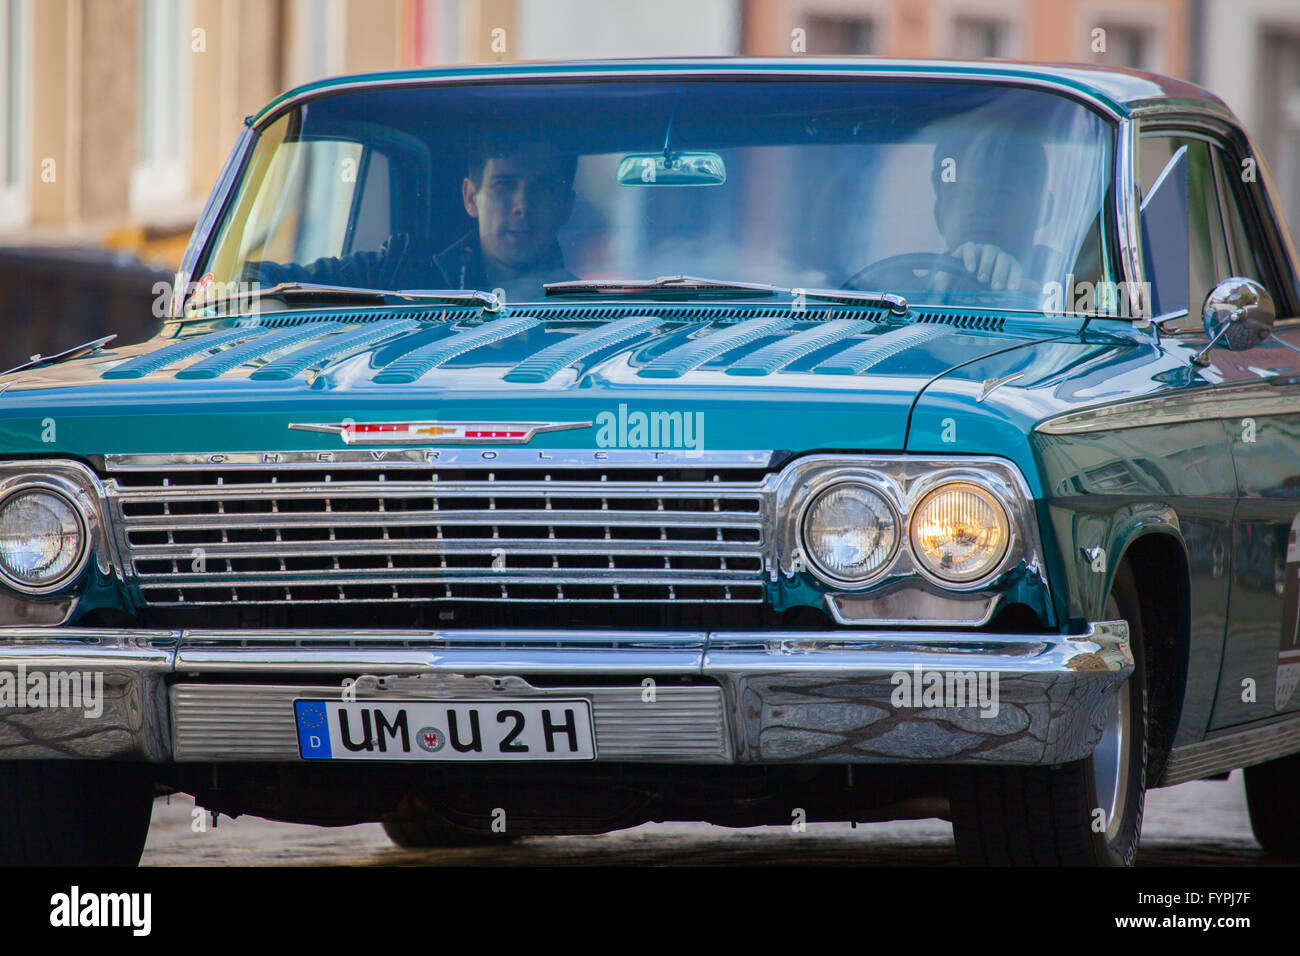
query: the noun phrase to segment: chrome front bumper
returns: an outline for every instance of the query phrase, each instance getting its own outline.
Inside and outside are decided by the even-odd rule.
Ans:
[[[598,759],[637,762],[754,763],[816,762],[1054,764],[1082,758],[1097,746],[1113,691],[1133,672],[1126,622],[1094,622],[1083,635],[1006,635],[970,632],[441,631],[413,632],[267,631],[150,631],[0,628],[0,759],[105,758],[151,761],[297,761],[293,698],[354,694],[356,698],[585,697],[591,700]],[[98,706],[32,691],[37,685],[68,688],[71,675],[103,683]],[[953,692],[973,691],[962,707]]]

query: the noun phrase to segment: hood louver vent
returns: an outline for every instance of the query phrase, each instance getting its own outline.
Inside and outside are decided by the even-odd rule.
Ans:
[[[413,319],[399,319],[368,326],[343,333],[285,356],[252,373],[250,378],[260,380],[284,380],[292,378],[314,366],[336,356],[361,348],[365,348],[397,335],[417,329],[420,323]]]
[[[567,340],[548,346],[520,364],[504,377],[507,382],[538,383],[545,382],[565,368],[604,349],[652,331],[662,325],[662,319],[651,316],[634,316],[572,336]]]
[[[232,347],[179,371],[175,377],[185,379],[204,379],[217,377],[241,365],[311,340],[325,334],[343,329],[343,325],[336,322],[317,322],[261,336],[253,341]]]
[[[400,384],[414,382],[429,372],[456,357],[472,350],[504,340],[540,325],[537,319],[511,317],[493,320],[469,331],[452,333],[431,343],[421,346],[389,364],[371,380],[377,383]]]
[[[845,350],[816,366],[813,371],[820,374],[857,375],[865,372],[881,362],[914,347],[953,332],[950,327],[939,325],[915,325],[895,329],[872,337]]]
[[[788,318],[757,318],[685,343],[653,359],[638,372],[641,377],[664,378],[677,378],[715,358],[737,348],[788,328],[793,322]]]
[[[259,328],[239,328],[200,336],[172,344],[125,362],[101,374],[103,379],[132,379],[141,378],[177,362],[219,347],[262,335],[264,331]]]
[[[851,336],[872,329],[877,323],[868,319],[838,320],[793,334],[759,349],[742,358],[726,370],[728,375],[761,376],[771,374],[814,352]]]

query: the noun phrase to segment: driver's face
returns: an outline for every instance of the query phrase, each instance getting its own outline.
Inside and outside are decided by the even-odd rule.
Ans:
[[[567,220],[572,209],[573,193],[564,162],[557,157],[515,155],[487,159],[478,187],[467,177],[463,182],[463,199],[466,212],[478,221],[480,243],[484,256],[495,263],[517,269],[526,267],[546,254],[555,240],[558,230]]]

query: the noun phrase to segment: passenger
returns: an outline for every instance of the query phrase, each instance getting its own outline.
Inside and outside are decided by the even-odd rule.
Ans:
[[[959,144],[941,143],[936,147],[931,181],[935,192],[934,219],[948,246],[947,253],[960,260],[969,274],[992,290],[1039,291],[1022,289],[1023,276],[1037,272],[1025,267],[1037,251],[1033,239],[1040,224],[1050,212],[1050,194],[1046,191],[1047,161],[1042,144],[1023,139],[977,135]],[[937,291],[946,291],[960,279],[951,273],[935,270],[934,286]]]

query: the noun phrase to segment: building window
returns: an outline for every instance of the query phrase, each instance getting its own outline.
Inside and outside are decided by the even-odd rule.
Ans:
[[[1151,29],[1130,25],[1102,24],[1105,40],[1105,50],[1094,54],[1095,61],[1108,66],[1141,70],[1152,70],[1156,68],[1154,39]]]
[[[812,15],[807,18],[807,52],[814,54],[845,55],[863,55],[876,53],[876,36],[874,23],[870,18],[824,15]]]
[[[26,165],[27,131],[26,87],[26,0],[0,0],[0,230],[15,229],[25,224],[30,214]]]
[[[953,55],[962,58],[1004,58],[1011,55],[1011,39],[1012,27],[1009,21],[976,17],[959,16],[953,23]]]
[[[190,185],[188,170],[190,127],[190,45],[188,0],[141,0],[139,7],[139,67],[137,77],[137,160],[132,174],[130,204],[135,212],[157,211],[190,197]]]
[[[287,75],[289,87],[296,86],[344,72],[344,38],[346,30],[346,5],[338,0],[292,0],[289,10],[290,20],[290,48],[288,52]]]
[[[1266,55],[1259,60],[1265,92],[1260,109],[1260,132],[1278,191],[1278,196],[1293,237],[1297,238],[1300,227],[1300,36],[1276,34],[1266,38],[1264,48]]]

